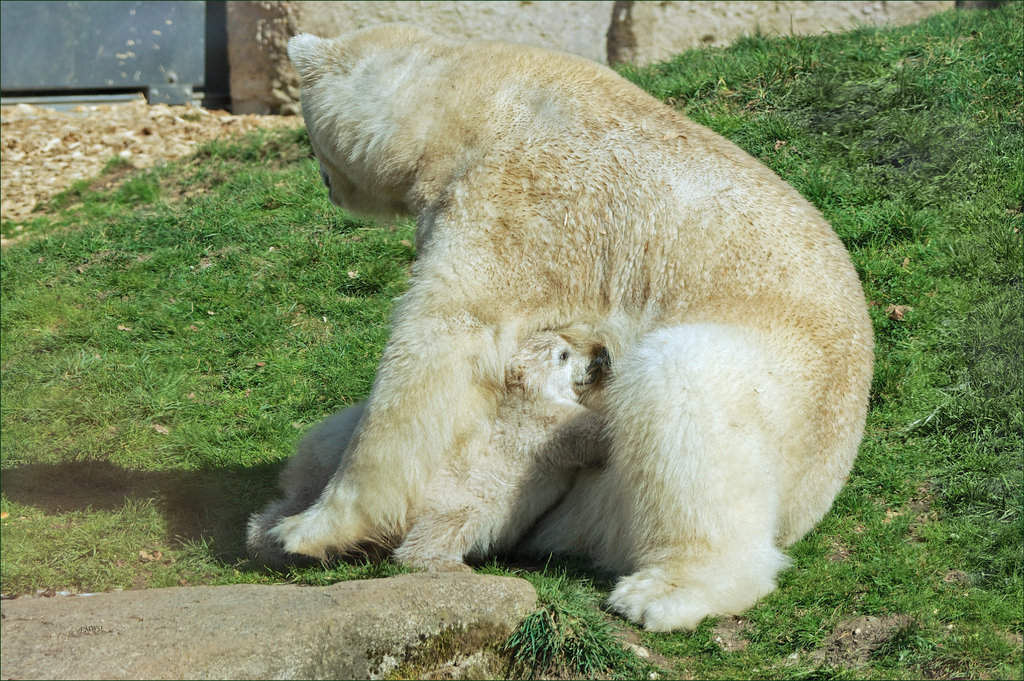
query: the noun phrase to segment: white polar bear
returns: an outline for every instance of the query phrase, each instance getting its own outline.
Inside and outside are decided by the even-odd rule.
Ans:
[[[585,550],[595,561],[624,574],[608,599],[613,608],[653,631],[694,627],[706,615],[740,612],[770,591],[786,559],[780,549],[810,530],[829,508],[852,465],[864,427],[873,360],[872,332],[860,284],[845,248],[817,210],[769,170],[733,144],[661,103],[605,67],[570,55],[500,42],[455,42],[406,25],[382,25],[330,40],[300,34],[289,42],[289,54],[303,79],[303,115],[333,203],[361,213],[416,215],[418,252],[410,288],[397,304],[392,329],[364,415],[338,470],[311,508],[280,520],[267,534],[287,551],[313,556],[350,547],[372,535],[402,533],[433,475],[497,408],[504,366],[523,339],[539,329],[573,326],[607,348],[615,362],[606,395],[608,462],[602,471],[584,475],[529,543],[534,550]]]
[[[513,357],[505,375],[505,391],[492,418],[467,438],[434,476],[410,516],[410,528],[404,537],[376,538],[379,545],[401,541],[393,557],[409,566],[433,570],[466,570],[465,557],[481,558],[512,549],[531,525],[566,493],[582,467],[603,465],[606,449],[600,440],[604,420],[598,412],[583,405],[599,402],[598,388],[607,364],[607,352],[597,346],[577,347],[556,332],[542,331],[528,338]],[[250,518],[247,544],[253,556],[264,563],[279,568],[289,559],[266,533],[280,518],[303,511],[315,501],[338,466],[365,408],[363,402],[333,415],[307,433],[278,478],[284,496]]]

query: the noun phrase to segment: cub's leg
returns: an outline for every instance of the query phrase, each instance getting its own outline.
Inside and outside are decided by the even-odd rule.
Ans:
[[[740,613],[775,588],[775,574],[788,563],[775,544],[779,502],[779,467],[785,465],[791,388],[773,377],[770,351],[753,333],[721,325],[692,325],[653,332],[616,362],[616,378],[607,389],[611,450],[609,466],[600,483],[618,488],[605,502],[618,505],[605,511],[626,516],[603,545],[603,563],[631,567],[632,573],[619,581],[609,598],[609,606],[650,630],[692,629],[707,615]]]
[[[464,559],[476,535],[473,519],[482,510],[468,506],[460,508],[429,512],[416,519],[402,544],[393,553],[394,558],[405,565],[433,572],[462,571],[471,571],[470,567],[465,564]]]

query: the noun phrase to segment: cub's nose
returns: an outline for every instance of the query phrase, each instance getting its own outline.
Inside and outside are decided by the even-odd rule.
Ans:
[[[606,348],[602,347],[593,360],[587,365],[587,382],[591,383],[599,379],[603,373],[610,367],[610,358]]]

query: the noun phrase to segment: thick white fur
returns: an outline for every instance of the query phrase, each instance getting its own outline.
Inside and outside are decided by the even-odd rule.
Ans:
[[[591,364],[600,348],[592,346],[578,348],[555,332],[538,332],[526,340],[506,369],[505,391],[490,422],[460,444],[459,449],[434,476],[410,515],[410,527],[405,537],[388,537],[390,541],[402,540],[393,557],[410,566],[434,570],[466,569],[465,557],[482,557],[513,548],[533,522],[564,495],[582,467],[603,465],[607,451],[601,440],[604,419],[599,413],[582,405],[581,401],[594,402],[602,371]],[[248,537],[250,552],[267,565],[281,566],[289,559],[266,534],[281,518],[304,511],[316,500],[339,465],[364,409],[363,402],[330,416],[306,435],[278,478],[284,496],[250,518]]]
[[[287,551],[313,556],[352,546],[372,535],[402,532],[431,478],[486,421],[499,403],[503,368],[522,340],[538,329],[572,326],[609,350],[614,364],[606,408],[611,449],[605,471],[586,473],[530,541],[535,550],[585,550],[596,560],[627,573],[609,598],[614,609],[652,629],[692,628],[704,615],[742,610],[771,589],[784,560],[778,549],[805,534],[825,514],[852,464],[862,432],[873,361],[871,330],[859,281],[842,244],[819,213],[772,172],[731,143],[658,102],[605,67],[566,54],[495,42],[453,42],[409,26],[387,24],[331,40],[297,36],[288,47],[303,80],[303,112],[334,203],[360,212],[415,214],[419,251],[410,289],[397,304],[393,327],[365,413],[339,469],[311,508],[279,521],[267,534]]]

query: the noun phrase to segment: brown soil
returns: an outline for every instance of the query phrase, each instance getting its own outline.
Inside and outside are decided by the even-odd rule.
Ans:
[[[823,647],[811,653],[810,658],[819,664],[824,663],[832,667],[843,667],[856,668],[867,664],[873,653],[892,637],[899,629],[908,625],[910,618],[904,615],[895,615],[882,617],[862,616],[840,622],[833,633],[824,643]]]
[[[131,103],[81,106],[65,113],[23,104],[0,108],[0,220],[20,222],[31,218],[39,205],[70,186],[75,181],[96,176],[113,157],[120,157],[136,168],[147,168],[191,153],[198,144],[264,127],[298,126],[302,118],[294,116],[233,115],[192,106],[149,105],[141,98]],[[4,247],[17,238],[3,239]]]

